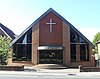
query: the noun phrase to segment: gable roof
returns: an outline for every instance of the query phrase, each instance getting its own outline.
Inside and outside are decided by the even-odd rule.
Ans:
[[[22,34],[23,35],[33,26],[38,22],[45,16],[50,12],[52,12],[56,15],[64,22],[71,28],[76,31],[79,35],[83,37],[83,39],[84,39],[93,47],[95,47],[83,34],[79,31],[70,23],[64,18],[54,10],[51,8],[48,10],[37,19],[28,27],[15,39],[14,39],[10,44],[11,47],[21,36],[22,38]]]
[[[0,22],[0,28],[11,40],[15,39],[15,37],[14,34],[15,36],[14,32],[13,32],[8,28],[2,24]]]

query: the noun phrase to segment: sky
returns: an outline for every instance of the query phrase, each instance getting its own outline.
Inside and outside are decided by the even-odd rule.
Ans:
[[[17,35],[21,34],[23,30],[24,30],[30,25],[40,16],[50,8],[52,8],[68,21],[74,26],[84,35],[92,42],[93,39],[95,34],[99,32],[100,32],[99,27],[100,29],[100,0],[0,0],[0,23],[1,23],[10,29]]]

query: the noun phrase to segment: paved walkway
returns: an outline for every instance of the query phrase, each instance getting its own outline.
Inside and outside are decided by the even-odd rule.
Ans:
[[[79,69],[41,69],[38,71],[36,72],[43,72],[54,73],[54,72],[59,73],[78,73],[79,71]]]
[[[99,77],[100,79],[100,72],[79,72],[79,69],[54,69],[56,70],[50,69],[41,69],[37,70],[39,69],[35,70],[34,67],[24,67],[27,69],[24,71],[0,71],[0,75],[16,75],[21,76],[19,75],[30,76],[60,76],[73,77]]]
[[[36,69],[36,71],[26,72],[28,71],[23,72],[19,73],[21,72],[16,72],[16,74],[24,74],[34,76],[32,75],[37,76],[53,76],[51,75],[55,76],[59,75],[60,76],[72,77],[76,76],[74,77],[100,77],[100,72],[80,72],[79,69]],[[29,67],[30,69],[35,70],[34,67]]]
[[[64,68],[60,69],[62,68],[57,69],[53,68],[55,69],[47,69],[34,67],[24,67],[25,69],[25,71],[34,71],[44,73],[42,72],[47,73],[45,72],[50,73],[56,73],[54,72],[58,73],[62,73],[60,72],[65,73],[76,73],[80,72],[79,69],[70,69],[66,68],[62,69]]]
[[[39,77],[48,76],[60,76],[64,77],[62,76],[69,77],[99,77],[100,79],[100,72],[83,72],[73,73],[69,73],[63,72],[65,73],[59,72],[59,74],[57,70],[57,72],[49,72],[49,70],[47,74],[47,72],[40,72],[34,71],[36,72],[31,71],[33,72],[29,71],[31,72],[23,71],[0,71],[0,75],[16,75],[21,76],[19,75],[23,76],[21,75],[26,76],[41,76]]]

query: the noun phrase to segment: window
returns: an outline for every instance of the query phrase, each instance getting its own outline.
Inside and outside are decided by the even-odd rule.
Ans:
[[[31,61],[31,47],[32,37],[32,33],[31,28],[27,33],[22,36],[14,45],[13,48],[14,48],[13,53],[13,60],[16,61]]]
[[[88,49],[88,45],[84,44],[81,44],[80,47],[80,61],[88,61],[89,59],[89,54]]]
[[[79,53],[80,53],[80,58],[79,56],[81,62],[82,61],[89,61],[89,46],[87,42],[80,36],[74,31],[72,30],[70,30],[70,45],[71,57],[71,61],[76,61],[77,57],[76,54]],[[78,45],[77,49],[76,46],[76,45]],[[80,48],[80,52],[79,50]]]
[[[70,33],[70,39],[71,37],[70,42],[72,43],[76,43],[76,35],[72,30]]]
[[[71,61],[76,61],[76,39],[77,35],[72,31],[70,33],[70,40],[71,44],[70,45],[71,57]]]
[[[71,44],[71,50],[70,48],[71,52],[71,61],[76,61],[76,45],[75,44]]]

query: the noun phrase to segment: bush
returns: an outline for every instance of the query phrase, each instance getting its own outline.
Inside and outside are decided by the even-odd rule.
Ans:
[[[10,39],[7,37],[0,36],[0,64],[3,65],[7,64],[8,54],[8,50],[10,42]]]

